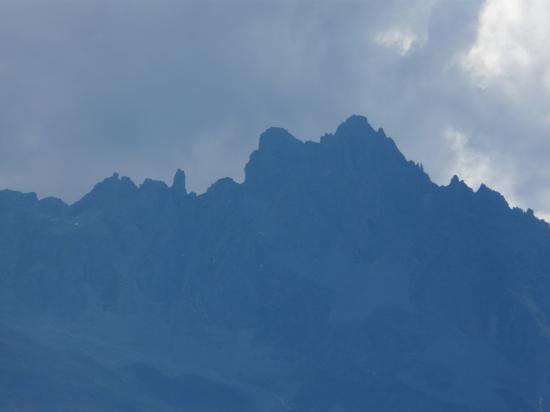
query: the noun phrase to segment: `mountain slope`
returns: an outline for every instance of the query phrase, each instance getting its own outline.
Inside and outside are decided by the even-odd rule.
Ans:
[[[237,399],[242,407],[259,410],[342,411],[532,411],[548,390],[550,261],[550,227],[531,213],[510,208],[502,196],[483,185],[474,192],[455,176],[448,186],[435,186],[419,165],[406,160],[383,130],[374,131],[364,117],[352,116],[318,143],[300,141],[281,128],[270,128],[261,135],[259,145],[246,166],[244,183],[222,178],[201,195],[186,192],[184,172],[178,171],[171,186],[147,179],[139,188],[128,178],[112,175],[74,205],[10,191],[0,192],[0,306],[6,322],[44,345],[55,345],[66,351],[83,351],[115,376],[123,376],[151,402],[159,402],[157,386],[170,400],[168,376],[183,383],[188,375],[232,389],[210,389],[194,404],[161,402],[177,410],[219,409]],[[208,403],[211,398],[227,399],[214,406]],[[174,391],[197,391],[184,385]]]

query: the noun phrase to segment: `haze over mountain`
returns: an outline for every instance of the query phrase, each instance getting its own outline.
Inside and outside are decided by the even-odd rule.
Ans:
[[[527,211],[509,207],[504,197],[484,185],[474,191],[455,176],[447,186],[434,185],[420,165],[406,159],[382,129],[373,130],[364,117],[352,116],[318,142],[302,142],[280,127],[265,130],[245,169],[245,181],[240,184],[228,178],[219,180],[200,196],[186,191],[184,171],[177,170],[172,186],[148,179],[139,186],[117,173],[94,186],[92,191],[71,206],[57,199],[4,190],[0,194],[0,410],[51,411],[358,411],[469,411],[536,411],[542,398],[550,396],[550,226]]]

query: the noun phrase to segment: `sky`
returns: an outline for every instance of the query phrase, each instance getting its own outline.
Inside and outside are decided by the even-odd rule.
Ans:
[[[436,183],[447,184],[454,173],[475,189],[483,182],[504,194],[511,205],[534,209],[538,216],[550,219],[550,41],[550,3],[546,0],[450,0],[296,1],[48,0],[0,0],[0,187],[36,192],[42,197],[53,195],[73,203],[97,182],[116,171],[140,183],[145,177],[170,181],[177,167],[186,170],[188,187],[200,193],[219,178],[229,176],[240,181],[249,155],[257,146],[259,133],[271,126],[283,127],[302,140],[317,140],[352,114],[365,115],[374,128],[383,127],[407,157],[421,163]]]

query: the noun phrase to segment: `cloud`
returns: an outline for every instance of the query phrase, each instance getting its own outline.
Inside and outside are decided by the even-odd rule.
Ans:
[[[187,170],[189,188],[201,192],[220,176],[240,178],[248,155],[256,147],[258,135],[269,126],[283,126],[302,139],[316,139],[353,113],[366,114],[375,127],[383,126],[408,157],[421,162],[437,183],[445,184],[458,169],[476,182],[483,178],[519,205],[550,214],[548,153],[550,120],[547,11],[543,0],[470,1],[420,0],[295,2],[137,1],[132,2],[40,0],[6,0],[0,13],[0,138],[0,185],[75,200],[97,181],[116,170],[139,181],[147,177],[169,180],[178,166]],[[468,136],[461,150],[448,134]]]
[[[444,133],[445,138],[448,142],[454,156],[454,161],[451,167],[468,185],[476,190],[481,184],[490,180],[491,162],[487,156],[476,152],[468,146],[468,136],[452,128],[447,128]]]
[[[392,47],[396,48],[398,52],[402,55],[406,55],[413,45],[417,41],[416,37],[413,33],[407,32],[402,32],[399,30],[395,29],[382,32],[377,34],[375,38],[376,42],[387,47]]]
[[[433,8],[439,2],[436,0],[417,0],[412,2],[411,7],[403,7],[402,3],[398,2],[392,4],[390,1],[388,9],[389,13],[383,23],[386,27],[374,35],[374,42],[380,45],[396,50],[400,55],[404,56],[411,52],[414,47],[423,47],[428,39],[428,32],[429,22]]]
[[[547,40],[550,36],[550,28],[547,23],[550,18],[550,8],[545,0],[486,0],[479,14],[476,38],[471,47],[457,55],[463,69],[493,107],[486,113],[499,122],[493,126],[489,140],[500,147],[494,151],[506,150],[510,155],[510,161],[516,164],[514,173],[500,173],[510,182],[501,189],[508,197],[517,198],[517,203],[525,207],[530,203],[543,217],[550,214],[549,173],[545,158],[550,150],[550,143],[548,129],[550,125],[550,45]],[[506,167],[494,165],[500,170]]]
[[[513,204],[517,204],[517,201],[513,195],[516,183],[514,180],[514,173],[507,171],[504,174],[505,167],[499,166],[499,163],[494,161],[488,154],[479,152],[471,146],[469,136],[449,126],[444,132],[444,138],[448,142],[452,155],[452,160],[449,165],[449,169],[454,171],[453,173],[459,176],[471,187],[476,191],[482,183],[494,187],[498,187],[504,192],[508,194],[507,201]]]
[[[538,83],[542,80],[544,84],[550,68],[550,44],[548,43],[550,11],[547,0],[488,0],[484,5],[480,13],[477,39],[471,48],[464,57],[463,64],[471,73],[481,85],[485,86],[496,83],[500,86],[506,87],[509,92],[516,94],[525,91],[526,81]],[[550,89],[543,87],[541,91],[548,93]]]

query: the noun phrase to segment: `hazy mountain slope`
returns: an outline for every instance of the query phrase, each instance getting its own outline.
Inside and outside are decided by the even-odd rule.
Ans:
[[[540,396],[548,395],[550,230],[546,223],[518,209],[510,209],[502,196],[484,186],[474,192],[456,177],[444,188],[433,184],[420,166],[406,160],[382,130],[374,131],[363,117],[353,116],[317,143],[299,141],[283,129],[270,128],[260,137],[259,148],[251,156],[243,184],[222,178],[200,197],[186,191],[184,172],[178,172],[171,187],[149,179],[140,186],[116,174],[95,186],[81,201],[69,206],[56,199],[38,200],[35,195],[0,191],[0,305],[6,322],[45,345],[56,345],[62,353],[83,351],[114,376],[123,376],[128,387],[143,394],[144,399],[180,410],[235,408],[242,410],[353,411],[534,411]],[[200,399],[185,396],[206,387]],[[25,387],[25,376],[17,383]]]

